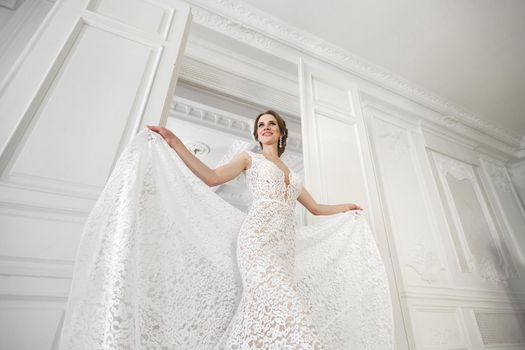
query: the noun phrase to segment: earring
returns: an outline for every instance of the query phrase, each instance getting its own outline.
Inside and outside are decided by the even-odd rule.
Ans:
[[[282,148],[283,147],[282,142],[282,135],[279,140],[279,148]]]
[[[260,142],[258,142],[258,149],[261,150],[262,150],[262,147]]]

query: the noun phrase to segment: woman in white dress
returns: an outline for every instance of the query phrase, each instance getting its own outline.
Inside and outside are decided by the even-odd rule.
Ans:
[[[299,181],[296,174],[290,171],[280,158],[286,147],[287,131],[285,122],[276,112],[269,110],[259,115],[254,122],[254,136],[262,149],[261,153],[243,152],[237,155],[231,162],[214,170],[210,169],[191,153],[173,133],[164,127],[149,126],[150,130],[159,133],[177,153],[194,174],[209,186],[220,185],[238,176],[241,172],[246,171],[248,185],[254,200],[238,235],[238,265],[243,284],[243,295],[226,340],[226,349],[321,349],[317,331],[297,289],[294,274],[295,250],[294,209],[296,199],[314,215],[329,215],[354,210],[363,210],[356,204],[323,205],[317,203]]]
[[[192,154],[172,132],[163,127],[153,126],[139,134],[123,152],[87,221],[79,248],[62,336],[61,349],[292,349],[323,349],[327,350],[368,349],[393,350],[393,319],[386,273],[373,236],[359,206],[352,203],[333,205],[318,204],[303,186],[300,176],[287,168],[280,158],[286,146],[287,129],[283,119],[275,112],[267,111],[258,116],[254,125],[254,135],[263,150],[259,153],[241,152],[229,163],[212,170]],[[243,172],[254,201],[246,214],[224,201],[210,188],[235,178]],[[315,215],[338,215],[320,224],[296,227],[293,213],[297,200]]]

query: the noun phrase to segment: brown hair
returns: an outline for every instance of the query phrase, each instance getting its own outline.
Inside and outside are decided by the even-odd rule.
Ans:
[[[286,125],[286,123],[282,117],[276,112],[272,110],[267,110],[257,116],[254,123],[253,134],[254,138],[258,141],[257,125],[260,118],[264,115],[269,114],[275,117],[281,134],[282,140],[282,148],[278,147],[278,152],[279,158],[285,150],[287,142],[288,132]],[[263,143],[259,142],[260,147],[262,148],[262,144]]]

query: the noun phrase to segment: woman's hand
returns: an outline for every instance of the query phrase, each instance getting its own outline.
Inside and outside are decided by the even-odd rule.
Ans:
[[[332,205],[326,204],[321,204],[317,203],[308,191],[303,187],[302,188],[300,194],[297,199],[309,212],[316,216],[321,215],[331,215],[349,211],[352,210],[363,210],[361,207],[353,203],[339,204]]]
[[[161,136],[173,149],[175,142],[180,141],[176,135],[168,129],[163,127],[158,126],[146,125],[146,127],[152,131],[157,133]]]
[[[351,203],[347,203],[349,204],[346,204],[348,209],[345,211],[354,210],[364,210],[361,207],[356,204]]]

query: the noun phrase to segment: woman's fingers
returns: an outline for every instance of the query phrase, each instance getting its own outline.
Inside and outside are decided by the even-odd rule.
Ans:
[[[359,205],[352,203],[350,204],[352,208],[351,210],[363,210]]]
[[[151,125],[146,125],[146,127],[150,129],[152,131],[158,133],[171,147],[171,145],[177,138],[170,130],[164,127]]]
[[[169,135],[165,132],[167,131],[165,128],[158,126],[145,125],[150,129],[150,130],[159,134],[159,135],[165,139]]]
[[[150,125],[146,125],[146,127],[153,131],[158,132],[162,131],[161,130],[161,128],[157,126]]]

